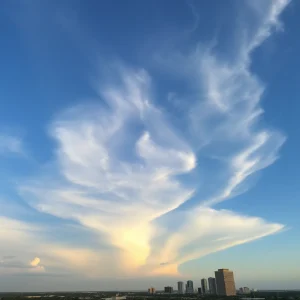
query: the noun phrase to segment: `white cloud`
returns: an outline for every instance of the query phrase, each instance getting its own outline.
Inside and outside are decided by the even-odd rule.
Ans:
[[[33,268],[34,267],[38,266],[40,262],[40,258],[36,257],[30,262],[30,264]]]
[[[153,267],[157,267],[156,272],[164,272],[164,268],[158,267],[156,261],[166,262],[170,265],[176,266],[189,260],[195,259],[217,251],[222,250],[260,238],[277,232],[284,227],[280,224],[271,224],[259,218],[240,215],[230,211],[222,210],[217,210],[205,207],[199,207],[192,210],[178,211],[172,213],[171,221],[177,222],[178,227],[176,231],[172,231],[167,228],[168,224],[161,225],[158,229],[161,233],[157,242],[154,240],[152,245],[153,253],[148,259],[148,263]]]
[[[22,196],[36,209],[67,220],[74,220],[83,226],[97,232],[113,250],[100,249],[96,251],[90,249],[53,246],[51,253],[44,247],[46,261],[55,266],[59,265],[69,270],[79,270],[96,275],[102,275],[97,266],[101,264],[108,272],[122,274],[176,274],[178,265],[187,261],[280,231],[284,225],[267,222],[259,218],[244,216],[230,211],[213,209],[213,204],[229,199],[245,190],[249,176],[273,163],[278,158],[278,150],[286,138],[277,131],[264,128],[259,121],[263,111],[259,104],[265,87],[249,69],[250,55],[271,33],[272,28],[278,23],[278,16],[288,1],[271,1],[263,10],[255,1],[256,26],[251,35],[240,41],[239,58],[233,63],[217,56],[208,49],[191,54],[184,62],[193,90],[193,96],[188,92],[181,97],[190,100],[188,114],[180,113],[181,126],[169,119],[165,112],[156,105],[151,90],[156,81],[144,70],[132,70],[126,67],[112,68],[118,80],[99,85],[97,89],[100,98],[106,102],[102,105],[83,105],[74,107],[63,113],[51,124],[50,131],[57,144],[55,165],[58,169],[45,180],[41,177],[35,179],[35,184],[28,184],[21,187]],[[201,173],[199,182],[190,178],[197,172]],[[30,262],[39,267],[39,257]]]
[[[273,29],[282,29],[282,25],[278,18],[287,5],[290,3],[290,0],[265,1],[265,3],[261,3],[261,1],[257,0],[252,1],[250,0],[246,2],[249,7],[253,9],[254,15],[256,15],[257,22],[256,26],[258,27],[253,31],[253,35],[249,37],[249,40],[243,44],[244,48],[243,53],[246,60],[249,58],[249,54],[256,48],[262,44],[272,33]]]

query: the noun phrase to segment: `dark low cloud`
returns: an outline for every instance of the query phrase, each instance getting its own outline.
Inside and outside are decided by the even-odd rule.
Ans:
[[[5,268],[23,268],[27,269],[30,268],[34,268],[30,265],[28,265],[23,262],[15,260],[8,259],[10,260],[8,261],[1,261],[0,263],[0,267]]]
[[[8,260],[16,258],[16,256],[8,255],[4,256],[3,255],[3,260]]]
[[[14,276],[27,276],[25,277],[32,276],[37,276],[42,277],[40,276],[47,277],[56,277],[54,278],[61,277],[71,277],[72,275],[68,273],[69,274],[53,273],[49,273],[33,272],[28,273],[26,272],[21,272],[12,274]]]

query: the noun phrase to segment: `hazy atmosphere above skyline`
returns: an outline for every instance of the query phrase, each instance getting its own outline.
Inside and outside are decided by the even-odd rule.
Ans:
[[[117,0],[42,0],[5,0],[0,3],[1,50],[0,111],[0,154],[1,178],[0,211],[0,291],[18,291],[142,289],[172,285],[178,280],[193,279],[198,286],[201,278],[211,276],[217,268],[231,268],[235,273],[237,286],[271,289],[299,288],[300,271],[296,264],[300,245],[299,196],[299,122],[300,108],[298,88],[300,59],[299,18],[300,2],[284,0],[164,0]]]

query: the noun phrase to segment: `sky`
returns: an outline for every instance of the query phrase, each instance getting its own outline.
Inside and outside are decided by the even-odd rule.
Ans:
[[[5,0],[1,2],[0,19],[1,36],[0,111],[0,291],[119,290],[144,290],[151,286],[161,289],[166,285],[176,286],[176,281],[192,279],[199,287],[201,278],[213,276],[217,268],[228,268],[234,271],[237,287],[244,286],[261,289],[298,289],[300,273],[297,265],[300,235],[298,178],[300,174],[298,160],[300,144],[298,135],[300,104],[297,98],[300,60],[300,43],[298,37],[300,2],[284,0],[203,0],[130,1],[62,0]]]

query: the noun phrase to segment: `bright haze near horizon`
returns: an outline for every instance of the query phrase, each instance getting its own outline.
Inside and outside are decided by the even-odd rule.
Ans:
[[[298,96],[300,54],[299,25],[300,2],[283,0],[172,1],[58,0],[32,1],[5,0],[1,2],[0,159],[1,173],[0,216],[0,291],[101,290],[141,290],[153,286],[159,289],[166,285],[174,286],[178,280],[192,279],[198,287],[201,278],[213,276],[217,268],[228,268],[234,271],[237,285],[263,289],[299,289],[299,200],[299,125],[300,106]]]

